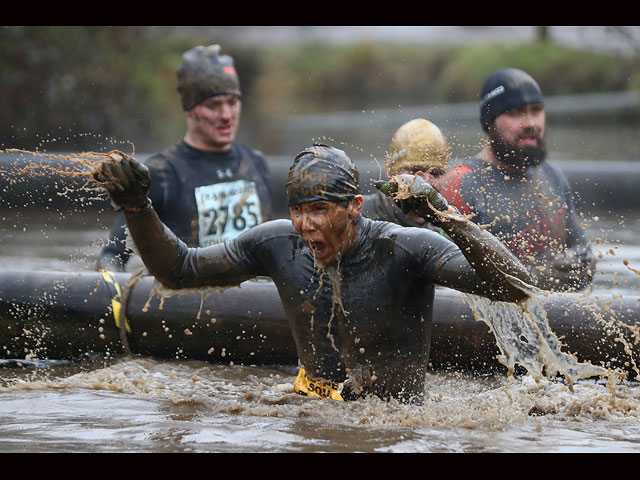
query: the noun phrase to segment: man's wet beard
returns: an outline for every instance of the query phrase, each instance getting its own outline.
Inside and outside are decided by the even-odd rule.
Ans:
[[[538,146],[531,146],[519,147],[515,144],[509,143],[502,140],[499,135],[489,134],[489,138],[491,142],[491,147],[497,159],[502,163],[524,170],[532,166],[536,166],[542,163],[546,158],[547,153],[544,138],[538,137]]]

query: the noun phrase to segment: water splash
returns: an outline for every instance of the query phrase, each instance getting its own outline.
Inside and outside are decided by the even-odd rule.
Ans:
[[[106,152],[95,152],[91,151],[76,153],[49,153],[37,150],[33,151],[19,148],[8,148],[0,151],[0,155],[7,154],[18,154],[17,158],[12,162],[2,166],[5,171],[3,175],[8,186],[13,187],[43,176],[57,185],[56,178],[64,179],[63,185],[57,187],[56,196],[65,198],[70,201],[88,205],[95,201],[105,201],[106,194],[102,183],[93,178],[94,173],[102,163],[114,161],[117,157],[126,155],[119,150],[113,150]],[[129,156],[135,155],[135,147],[131,144],[132,152]],[[73,194],[81,194],[74,199]],[[45,199],[41,199],[37,202],[40,203]]]
[[[498,360],[508,368],[510,375],[514,372],[516,364],[522,365],[533,378],[553,377],[559,374],[565,377],[571,390],[577,380],[596,376],[609,378],[613,372],[602,367],[579,362],[576,356],[563,352],[561,342],[549,327],[546,311],[539,298],[531,297],[520,304],[501,302],[494,302],[485,298],[465,294],[466,299],[476,319],[487,324],[495,336],[496,343],[501,352]]]

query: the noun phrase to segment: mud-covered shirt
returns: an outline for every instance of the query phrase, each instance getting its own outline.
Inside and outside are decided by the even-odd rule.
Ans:
[[[420,395],[423,391],[429,353],[431,323],[435,284],[484,295],[487,288],[456,245],[446,238],[428,229],[403,227],[387,222],[375,221],[359,216],[357,220],[358,240],[333,268],[316,266],[311,252],[289,220],[276,220],[262,224],[225,243],[201,249],[188,249],[185,244],[179,244],[178,257],[168,278],[158,278],[174,288],[236,285],[255,276],[270,276],[277,287],[295,342],[300,362],[312,377],[341,383],[351,374],[362,374],[375,379],[371,392],[382,397]]]
[[[450,204],[458,208],[461,213],[469,215],[471,221],[486,228],[507,246],[522,263],[529,268],[531,274],[538,284],[544,286],[544,277],[541,273],[540,267],[550,263],[553,256],[569,248],[578,250],[586,248],[587,242],[578,219],[571,189],[565,176],[560,170],[547,162],[528,168],[522,173],[507,172],[492,165],[477,156],[455,166],[445,177],[443,194]]]
[[[181,239],[190,246],[206,246],[230,239],[258,224],[273,218],[269,173],[264,157],[260,152],[236,141],[227,152],[206,152],[190,146],[183,140],[160,153],[152,156],[144,162],[151,174],[151,185],[149,195],[154,208],[163,222]],[[107,268],[123,269],[132,252],[126,245],[125,218],[121,213],[116,220],[110,233],[108,244],[102,249],[100,265]]]

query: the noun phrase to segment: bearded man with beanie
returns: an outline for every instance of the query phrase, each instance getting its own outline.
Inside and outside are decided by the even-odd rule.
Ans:
[[[152,181],[149,197],[162,221],[182,240],[189,246],[202,247],[233,238],[249,228],[273,217],[268,166],[261,152],[235,140],[241,112],[241,90],[232,57],[221,54],[220,45],[194,47],[183,54],[183,62],[177,70],[177,87],[186,119],[186,134],[180,141],[146,160]],[[125,217],[120,213],[114,224],[98,261],[98,270],[123,271],[133,251],[126,244]]]
[[[487,136],[487,143],[475,157],[458,162],[447,174],[440,184],[444,186],[440,193],[463,214],[467,214],[473,222],[486,228],[502,241],[529,270],[536,286],[545,290],[564,291],[578,291],[591,285],[595,269],[595,258],[579,223],[572,192],[564,173],[546,161],[546,132],[544,102],[540,87],[530,75],[519,69],[508,68],[497,71],[486,79],[481,93],[480,123]]]

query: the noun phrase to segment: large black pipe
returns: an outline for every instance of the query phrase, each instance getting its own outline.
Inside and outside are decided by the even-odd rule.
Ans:
[[[142,277],[129,291],[125,286],[131,278],[131,274],[119,273],[113,275],[116,284],[106,281],[104,276],[95,272],[53,272],[0,270],[0,357],[50,359],[77,358],[95,355],[119,355],[128,347],[132,353],[151,357],[199,359],[218,363],[255,364],[295,364],[297,360],[294,343],[275,286],[267,280],[250,281],[224,291],[212,290],[171,292],[173,296],[161,297],[155,294],[153,277]],[[540,298],[547,312],[550,329],[566,344],[565,351],[576,354],[579,360],[623,370],[635,377],[634,362],[638,354],[626,350],[621,338],[629,337],[640,325],[640,300],[613,294],[590,296],[575,294],[554,294]],[[446,289],[436,289],[430,363],[437,369],[493,371],[505,368],[495,359],[499,352],[493,335],[486,324],[475,319],[461,293]],[[127,324],[116,322],[117,312],[113,305],[122,305]],[[117,295],[116,285],[120,287],[122,296]],[[634,340],[627,338],[632,350]]]
[[[153,277],[143,277],[129,290],[126,286],[132,275],[123,273],[111,274],[122,295],[118,295],[116,285],[97,272],[68,272],[0,270],[0,356],[7,358],[31,356],[42,359],[81,358],[95,353],[108,355],[121,354],[126,345],[133,353],[164,358],[176,357],[240,363],[275,364],[296,362],[295,347],[285,319],[283,309],[271,282],[253,281],[224,291],[182,292],[168,298],[153,296],[154,282]],[[126,333],[123,339],[116,303],[124,312]]]

